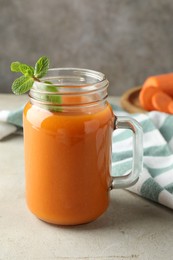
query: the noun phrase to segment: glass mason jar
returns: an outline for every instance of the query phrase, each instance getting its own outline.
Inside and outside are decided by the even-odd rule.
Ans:
[[[26,179],[26,198],[29,209],[39,218],[47,222],[62,225],[72,225],[86,223],[96,219],[107,209],[109,202],[109,197],[110,191],[114,188],[123,188],[135,184],[141,171],[142,163],[142,131],[140,125],[134,120],[124,117],[118,117],[112,113],[112,109],[107,100],[107,96],[108,81],[103,73],[90,70],[71,68],[62,68],[58,69],[50,69],[46,77],[40,82],[35,82],[29,94],[29,100],[24,109],[23,121],[24,127],[25,165]],[[132,171],[127,176],[117,177],[111,177],[111,158],[112,132],[118,128],[124,128],[132,130],[134,134]]]

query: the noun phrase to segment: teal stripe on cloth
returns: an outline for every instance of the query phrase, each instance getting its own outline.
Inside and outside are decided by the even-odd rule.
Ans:
[[[148,178],[143,184],[141,188],[141,191],[140,192],[143,197],[150,199],[156,202],[158,202],[158,198],[161,191],[163,191],[163,188],[156,182],[151,178]]]
[[[112,168],[112,176],[121,176],[130,171],[132,167],[132,161],[130,157],[130,160],[126,161],[122,163],[121,164],[121,160],[118,164],[114,165],[113,163]]]
[[[165,187],[166,190],[172,194],[173,194],[173,183],[170,184],[166,186]]]
[[[144,148],[144,156],[153,156],[153,155],[158,157],[161,156],[168,156],[170,155],[170,151],[169,147],[165,144],[165,145],[158,146],[154,146],[146,148]],[[128,150],[124,151],[120,151],[117,149],[116,153],[113,149],[112,156],[112,161],[115,162],[123,160],[127,158],[131,158],[132,156],[132,147],[127,147]],[[120,142],[119,142],[120,144],[122,143]],[[115,141],[116,143],[116,140]]]
[[[145,168],[146,166],[148,170],[152,177],[154,178],[161,174],[170,170],[173,169],[173,164],[169,165],[171,166],[160,168],[152,168],[144,164]]]
[[[122,141],[133,136],[133,133],[130,131],[119,130],[116,132],[119,132],[115,135],[114,135],[112,140],[114,141],[112,142]],[[151,121],[152,120],[146,119],[145,120],[140,122],[141,126],[142,124],[143,132],[145,133],[155,130],[155,126],[154,125]]]
[[[112,161],[115,162],[124,160],[128,158],[132,158],[132,151],[130,148],[130,150],[123,152],[125,151],[120,152],[119,153],[117,149],[117,152],[114,152],[113,150],[112,155]]]
[[[159,157],[160,156],[169,156],[171,153],[169,148],[167,144],[164,145],[156,146],[147,147],[149,148],[144,148],[144,156],[147,156],[151,155]],[[144,141],[145,143],[145,140]]]
[[[154,125],[151,121],[152,120],[147,119],[143,121],[140,121],[141,126],[142,124],[143,132],[145,133],[155,130],[155,126]]]
[[[132,131],[127,131],[129,132],[122,130],[117,130],[117,134],[115,135],[113,135],[112,140],[114,142],[119,142],[127,139],[128,138],[132,137],[133,135]]]
[[[164,137],[167,142],[169,142],[173,136],[173,120],[173,116],[171,116],[167,117],[164,121],[163,124],[160,128],[159,130]],[[170,127],[171,125],[172,127]]]
[[[20,108],[20,109],[10,112],[7,119],[8,122],[15,125],[19,127],[22,127],[23,125],[22,115],[23,113],[23,107]]]

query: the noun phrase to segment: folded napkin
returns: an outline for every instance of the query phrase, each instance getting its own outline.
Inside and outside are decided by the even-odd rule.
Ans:
[[[141,196],[166,206],[173,209],[173,115],[169,115],[164,113],[154,111],[144,114],[129,114],[122,110],[117,106],[111,103],[114,113],[118,116],[129,116],[135,118],[142,125],[144,134],[143,141],[144,139],[144,160],[143,158],[144,165],[143,170],[137,183],[128,189],[129,190]],[[128,130],[117,130],[113,132],[112,157],[112,176],[122,175],[130,171],[132,163],[132,133]],[[22,128],[22,115],[23,107],[15,111],[0,111],[0,140],[11,134],[20,132]]]

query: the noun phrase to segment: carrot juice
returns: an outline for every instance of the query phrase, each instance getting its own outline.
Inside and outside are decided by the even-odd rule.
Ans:
[[[56,78],[52,76],[48,79],[54,85],[52,89],[57,87],[56,91],[52,93],[49,86],[41,87],[45,84],[42,82],[31,89],[29,94],[30,100],[25,106],[23,115],[25,160],[26,186],[26,198],[29,209],[39,218],[50,223],[62,225],[75,225],[89,222],[96,219],[107,209],[109,202],[109,193],[112,185],[111,166],[111,153],[112,133],[114,129],[117,118],[113,113],[110,104],[106,101],[108,81],[103,76],[103,74],[87,70],[78,69],[69,69],[70,77],[65,70],[60,69],[61,77]],[[122,128],[129,128],[129,123],[122,121]],[[121,188],[126,185],[120,183]],[[58,69],[52,72],[59,73]]]

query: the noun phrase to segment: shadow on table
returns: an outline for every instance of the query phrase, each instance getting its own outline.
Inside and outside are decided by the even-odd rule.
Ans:
[[[172,212],[173,211],[163,206],[158,204],[147,200],[139,196],[128,191],[120,191],[118,190],[113,192],[117,193],[120,192],[120,195],[116,197],[115,193],[114,196],[111,196],[109,208],[107,210],[103,215],[94,221],[87,224],[80,225],[74,226],[57,226],[58,228],[76,231],[79,232],[87,232],[93,230],[107,229],[110,230],[111,226],[115,231],[116,229],[123,233],[125,229],[132,228],[137,229],[139,225],[142,225],[144,221],[146,225],[152,222],[160,223],[160,225],[164,225],[165,221],[169,221],[173,224]],[[125,194],[127,196],[121,196],[121,194]],[[50,225],[52,224],[47,224]]]
[[[165,217],[173,223],[172,214],[172,210],[169,209],[163,206],[140,197],[127,191],[123,191],[128,193],[128,196],[124,197],[118,196],[118,198],[115,196],[111,198],[109,207],[107,211],[99,218],[97,220],[86,225],[80,226],[77,228],[80,230],[106,229],[110,229],[110,227],[120,230],[121,229],[125,229],[129,227],[136,228],[136,222],[139,225],[145,222],[145,224],[155,221],[160,223],[161,225],[165,223]],[[114,191],[117,192],[119,191]]]

